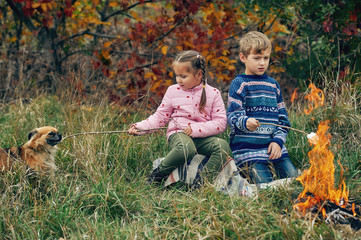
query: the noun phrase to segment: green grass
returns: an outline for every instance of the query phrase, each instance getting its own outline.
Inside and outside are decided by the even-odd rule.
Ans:
[[[0,239],[195,239],[359,239],[360,232],[353,232],[348,225],[335,226],[300,218],[293,210],[292,205],[303,187],[296,181],[287,188],[261,190],[257,199],[225,195],[218,192],[209,184],[202,188],[192,192],[180,187],[165,189],[148,185],[145,181],[151,168],[152,161],[165,155],[168,151],[165,136],[165,130],[155,133],[136,137],[125,134],[106,134],[79,136],[67,139],[58,145],[59,149],[56,159],[59,170],[54,178],[27,176],[25,168],[20,164],[14,165],[14,172],[1,174],[0,185]],[[56,126],[64,136],[79,132],[122,130],[127,129],[130,124],[147,116],[146,112],[131,111],[130,109],[104,103],[81,105],[54,97],[41,96],[26,104],[18,102],[2,108],[0,118],[0,143],[2,148],[24,143],[28,134],[33,128],[45,125]],[[332,117],[330,131],[333,136],[331,149],[335,154],[335,163],[339,158],[345,169],[345,179],[350,191],[350,198],[361,202],[360,133],[360,112],[346,104],[337,104],[337,106],[328,105],[309,116],[304,115],[300,110],[302,105],[290,106],[289,113],[293,127],[309,132],[316,131],[319,121]],[[297,167],[302,170],[308,167],[307,153],[311,149],[305,135],[290,131],[287,144],[291,157]],[[336,163],[336,175],[341,171]],[[227,138],[227,132],[221,136]]]

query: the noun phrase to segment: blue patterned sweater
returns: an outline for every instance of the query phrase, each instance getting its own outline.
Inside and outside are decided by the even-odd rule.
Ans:
[[[229,92],[227,108],[227,117],[228,123],[231,129],[230,138],[230,145],[237,165],[239,166],[243,163],[247,163],[277,161],[282,158],[289,156],[285,145],[288,130],[283,128],[261,123],[272,123],[290,127],[287,111],[284,104],[280,88],[278,82],[264,74],[265,75],[239,75],[232,81]],[[279,159],[269,160],[268,147],[271,142],[275,142],[282,148],[282,155]],[[252,132],[246,128],[246,120],[251,117],[257,119],[262,125],[257,130]]]

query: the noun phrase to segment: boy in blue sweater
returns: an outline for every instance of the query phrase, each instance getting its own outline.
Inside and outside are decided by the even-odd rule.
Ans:
[[[278,82],[265,74],[269,64],[270,56],[272,47],[270,41],[263,33],[253,31],[244,35],[239,41],[240,51],[239,58],[245,65],[245,73],[236,77],[231,84],[228,98],[227,119],[231,129],[230,138],[230,144],[236,164],[246,176],[248,176],[253,183],[265,183],[270,182],[276,178],[280,178],[296,177],[297,173],[296,169],[290,160],[285,144],[288,129],[268,124],[266,123],[276,124],[284,126],[290,126],[287,111],[285,107]]]

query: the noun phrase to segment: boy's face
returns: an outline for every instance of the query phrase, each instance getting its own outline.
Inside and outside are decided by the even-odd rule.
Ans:
[[[246,67],[245,74],[250,75],[263,75],[266,71],[268,69],[271,51],[271,49],[267,49],[259,53],[252,53],[247,56],[247,57],[242,53],[239,54],[240,60],[244,63]]]

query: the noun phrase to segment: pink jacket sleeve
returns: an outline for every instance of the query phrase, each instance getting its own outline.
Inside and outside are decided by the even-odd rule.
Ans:
[[[193,123],[191,124],[192,132],[192,137],[194,138],[198,138],[211,136],[219,134],[225,131],[227,126],[227,118],[226,113],[225,106],[220,93],[218,90],[214,97],[214,100],[211,107],[211,112],[207,114],[210,114],[211,120],[206,122],[201,122]],[[207,101],[209,101],[208,98]]]
[[[146,130],[150,129],[163,127],[169,122],[171,113],[172,113],[173,109],[170,102],[168,94],[167,95],[168,91],[167,91],[164,96],[161,103],[154,114],[153,114],[146,119],[140,122],[133,124],[138,130]]]

